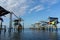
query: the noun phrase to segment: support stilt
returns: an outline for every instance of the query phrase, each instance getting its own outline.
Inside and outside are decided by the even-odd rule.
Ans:
[[[9,26],[11,30],[12,27],[12,13],[10,13],[10,25]]]

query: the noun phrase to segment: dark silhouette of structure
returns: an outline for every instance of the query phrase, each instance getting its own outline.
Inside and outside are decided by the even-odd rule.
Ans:
[[[0,27],[2,28],[3,17],[2,19],[1,16],[4,16],[10,13],[10,12],[6,10],[2,7],[0,5],[0,18],[1,22]]]
[[[3,20],[4,19],[0,18],[0,30],[2,28],[2,24]]]
[[[17,27],[18,30],[23,28],[23,27],[20,22],[22,21],[21,18],[19,19],[15,19],[14,22],[14,27]]]
[[[18,22],[21,22],[21,18],[20,18],[17,16],[12,12],[6,10],[2,7],[0,5],[0,17],[1,23],[1,27],[2,29],[2,25],[3,19],[1,17],[6,15],[9,14],[10,14],[10,19],[9,17],[10,20],[9,25],[9,29],[12,29],[12,21],[13,23],[12,19],[12,15],[13,15],[17,18],[19,19],[14,20],[15,24],[13,25],[16,25],[21,26],[17,28],[22,28],[22,25]]]
[[[6,15],[10,13],[10,12],[4,9],[4,8],[0,6],[0,17]]]

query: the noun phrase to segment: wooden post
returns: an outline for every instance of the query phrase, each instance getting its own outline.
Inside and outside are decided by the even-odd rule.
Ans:
[[[12,11],[10,14],[10,22],[9,27],[12,28]]]
[[[2,27],[2,20],[1,22],[1,29]]]
[[[23,30],[24,28],[24,20],[23,22]]]
[[[2,19],[1,21],[0,19],[1,23],[0,24],[0,28],[2,28]],[[0,16],[0,18],[1,18],[1,17]]]

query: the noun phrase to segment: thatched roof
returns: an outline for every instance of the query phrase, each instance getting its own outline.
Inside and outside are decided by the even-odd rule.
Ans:
[[[21,18],[17,19],[15,19],[14,22],[15,22],[18,21],[16,22],[21,21],[25,21]]]
[[[49,17],[49,19],[59,19],[56,17]]]
[[[0,16],[3,16],[9,13],[10,13],[10,12],[6,10],[2,7],[0,5]]]

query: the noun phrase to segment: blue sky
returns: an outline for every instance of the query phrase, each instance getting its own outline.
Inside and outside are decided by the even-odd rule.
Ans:
[[[22,17],[24,19],[25,27],[25,28],[30,27],[30,25],[36,22],[38,22],[42,20],[47,20],[45,21],[49,20],[47,19],[49,16],[54,17],[58,17],[60,22],[60,0],[2,0],[4,1],[0,0],[0,6],[4,7],[5,9],[15,13],[19,18],[19,16]],[[2,18],[5,20],[4,23],[6,25],[10,25],[8,24],[9,20],[8,22],[9,18],[9,14],[7,15],[5,15],[7,16]],[[15,19],[15,16],[13,16],[13,19]],[[57,25],[60,26],[60,24]]]

